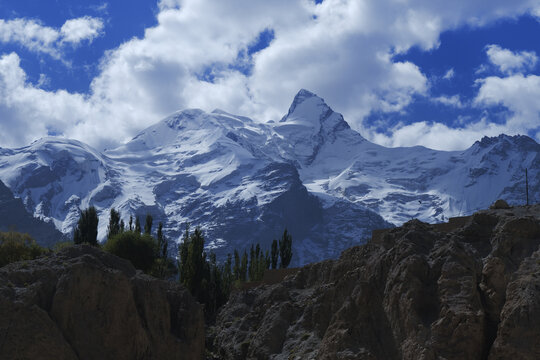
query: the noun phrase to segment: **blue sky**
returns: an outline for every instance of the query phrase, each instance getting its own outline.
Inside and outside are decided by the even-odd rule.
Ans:
[[[72,63],[70,67],[60,62],[25,49],[20,43],[12,42],[5,42],[0,44],[1,53],[17,52],[23,60],[23,65],[30,81],[37,82],[41,74],[47,74],[50,80],[49,89],[64,89],[74,92],[88,92],[91,80],[99,73],[99,62],[106,50],[113,49],[134,37],[143,37],[145,28],[156,26],[157,3],[150,1],[140,1],[118,0],[113,1],[47,0],[42,1],[28,0],[11,1],[0,2],[0,19],[9,20],[24,18],[37,20],[47,27],[60,28],[69,19],[91,16],[102,20],[103,24],[102,34],[93,39],[91,46],[82,46],[64,49],[66,60]]]
[[[114,1],[21,0],[0,2],[0,147],[22,146],[42,136],[56,135],[79,139],[101,149],[117,145],[174,111],[194,106],[209,111],[217,108],[263,121],[282,118],[298,89],[306,88],[320,95],[356,129],[369,140],[388,146],[422,145],[445,150],[464,149],[485,135],[526,134],[540,141],[540,41],[540,2],[536,0],[456,1],[445,3],[428,0],[393,1],[389,0],[330,0],[318,1],[208,0]]]
[[[388,125],[393,126],[400,122],[408,124],[420,121],[441,122],[451,127],[459,127],[467,118],[478,119],[487,116],[494,123],[503,123],[511,115],[507,107],[496,105],[479,107],[468,104],[477,95],[479,87],[476,80],[490,76],[501,76],[500,68],[490,61],[486,46],[495,45],[516,53],[524,51],[540,54],[540,21],[528,14],[515,19],[501,19],[485,27],[477,28],[466,26],[441,33],[439,40],[441,45],[427,52],[418,47],[413,47],[405,53],[393,57],[397,61],[409,61],[417,65],[430,81],[430,88],[428,96],[416,96],[413,102],[399,112],[373,112],[364,120],[368,124],[374,124],[382,119],[387,127],[378,131],[389,131]],[[458,95],[464,106],[449,106],[433,100],[435,98]],[[540,66],[533,66],[525,73],[539,75]],[[448,74],[452,78],[444,78]]]

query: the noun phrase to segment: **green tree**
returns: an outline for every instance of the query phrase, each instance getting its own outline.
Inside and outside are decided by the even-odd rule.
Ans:
[[[257,266],[255,274],[255,280],[258,281],[262,280],[263,276],[264,276],[264,272],[266,268],[265,263],[264,256],[260,256],[258,259]]]
[[[156,240],[150,236],[150,235],[132,231],[125,231],[125,232],[114,235],[104,244],[104,250],[108,252],[128,260],[132,263],[134,267],[148,273],[153,267],[158,253]]]
[[[234,263],[233,272],[234,280],[240,280],[240,259],[238,251],[235,248],[234,253]]]
[[[257,260],[253,244],[252,243],[250,250],[249,257],[248,276],[250,281],[254,281],[255,280],[255,276],[257,265]]]
[[[188,254],[190,239],[190,224],[186,222],[185,230],[182,242],[179,246],[178,251],[178,267],[180,279],[180,282],[184,283],[184,280],[187,276],[186,272],[187,268],[185,265],[187,262]]]
[[[133,217],[134,216],[130,215],[129,222],[129,231],[133,231]]]
[[[97,239],[98,220],[97,212],[94,206],[92,206],[87,209],[80,212],[80,217],[74,233],[74,237],[73,240],[75,244],[87,243],[94,246],[98,246]]]
[[[190,289],[192,289],[192,293],[196,294],[200,291],[202,283],[203,278],[204,264],[206,260],[206,255],[204,252],[204,238],[201,229],[197,226],[191,236],[191,239],[188,251],[188,276],[191,281]]]
[[[183,245],[184,249],[180,250],[184,252],[181,256],[181,274],[182,276],[181,281],[197,299],[205,285],[203,284],[204,276],[204,268],[206,260],[206,255],[204,252],[204,238],[200,228],[196,227],[193,233],[189,236],[189,229],[187,226],[186,232],[189,237],[189,243],[184,241]]]
[[[152,228],[153,220],[152,216],[149,214],[146,215],[144,230],[145,234],[146,234],[150,235],[151,233]]]
[[[178,267],[180,275],[180,280],[197,300],[205,305],[205,314],[208,318],[212,318],[215,314],[218,308],[227,301],[233,276],[231,269],[231,256],[229,255],[226,263],[222,267],[217,263],[215,253],[210,253],[208,257],[204,251],[204,238],[201,230],[198,226],[191,234],[189,224],[186,224],[183,240],[179,247],[178,262]]]
[[[157,235],[158,248],[160,249],[162,259],[163,258],[167,258],[168,252],[168,243],[163,234],[163,223],[159,222],[158,226]]]
[[[49,251],[39,246],[30,235],[11,231],[7,232],[0,232],[0,268],[12,262],[24,260],[31,260],[36,258]]]
[[[272,242],[271,249],[271,267],[272,269],[276,269],[277,267],[279,254],[278,243],[278,242],[275,238]]]
[[[264,277],[264,272],[267,268],[267,261],[262,251],[259,243],[257,243],[253,252],[252,251],[253,256],[250,265],[250,281],[259,281]],[[266,253],[268,257],[268,250]]]
[[[158,253],[156,261],[156,268],[153,274],[157,277],[162,278],[166,278],[174,274],[174,264],[171,264],[171,260],[168,257],[168,243],[167,239],[163,236],[163,224],[161,221],[158,225],[157,236],[156,240],[157,244]]]
[[[108,239],[117,234],[121,232],[120,213],[113,208],[111,208],[110,212],[110,216],[107,235],[107,239]]]
[[[230,253],[227,255],[227,259],[224,264],[223,275],[223,284],[224,292],[229,295],[230,290],[234,277],[232,269],[232,257]]]
[[[271,265],[271,259],[268,249],[265,254],[265,261],[266,269],[269,269]]]
[[[141,233],[141,226],[140,221],[138,216],[136,216],[135,219],[135,232]]]
[[[248,256],[246,251],[245,249],[241,259],[240,271],[240,275],[239,279],[244,282],[246,281],[248,261]]]
[[[269,253],[269,251],[267,250],[264,257],[264,270],[265,270],[269,269],[271,264],[271,259]],[[264,275],[264,271],[263,272],[263,277]],[[262,280],[262,277],[261,278]]]
[[[281,261],[280,267],[283,268],[287,268],[290,263],[292,256],[292,238],[290,234],[288,233],[287,229],[285,229],[281,239],[280,238],[279,245],[279,250]]]
[[[261,244],[257,243],[255,249],[255,255],[256,259],[260,260],[259,259],[261,254],[261,250],[260,245]]]
[[[205,285],[202,289],[203,292],[202,301],[205,305],[206,310],[210,314],[215,314],[217,310],[219,304],[221,300],[222,273],[220,268],[218,267],[215,253],[211,252],[209,256],[209,261],[205,264],[205,271],[203,281]]]

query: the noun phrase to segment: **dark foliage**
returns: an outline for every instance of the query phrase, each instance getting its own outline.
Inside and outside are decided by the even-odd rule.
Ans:
[[[259,281],[263,278],[265,270],[269,268],[271,261],[267,250],[266,255],[262,252],[259,244],[257,242],[255,249],[252,244],[250,253],[249,270],[249,281]]]
[[[230,256],[227,265],[221,266],[217,264],[215,254],[211,253],[208,257],[204,250],[204,238],[202,232],[198,226],[191,234],[187,224],[182,243],[179,248],[179,266],[180,282],[186,286],[197,300],[205,305],[205,312],[208,317],[213,317],[216,313],[217,309],[227,301],[230,291],[230,286],[232,279],[232,274],[230,268]]]
[[[30,235],[11,231],[9,232],[0,232],[0,267],[16,261],[27,260],[32,260],[48,252],[49,250],[39,246]]]
[[[276,269],[277,268],[279,253],[278,246],[278,242],[275,238],[272,242],[271,249],[271,267],[272,269]]]
[[[288,233],[287,229],[285,229],[281,239],[280,238],[279,245],[279,251],[281,260],[280,265],[281,268],[287,268],[290,263],[292,256],[292,238],[290,234]]]
[[[159,278],[168,279],[175,276],[177,269],[173,260],[168,258],[168,242],[163,234],[163,224],[160,222],[158,227],[157,238],[153,238],[150,234],[153,220],[150,215],[146,215],[145,232],[141,235],[140,228],[140,223],[138,217],[136,217],[135,229],[133,229],[133,216],[130,216],[128,231],[124,229],[124,222],[120,218],[120,213],[111,208],[111,214],[109,224],[108,240],[104,247],[104,250],[123,258],[130,260],[135,267],[149,274]]]
[[[107,239],[109,239],[113,236],[123,231],[123,223],[121,223],[120,218],[120,213],[113,208],[111,208],[110,212],[110,216],[108,228]]]
[[[158,255],[157,243],[150,235],[141,233],[134,231],[125,231],[125,232],[114,235],[104,244],[104,250],[120,257],[130,260],[134,267],[148,273],[153,267]]]
[[[87,243],[94,246],[98,246],[97,237],[98,221],[99,221],[95,207],[93,205],[87,209],[80,212],[80,217],[76,228],[74,234],[73,240],[75,244]]]
[[[246,251],[244,251],[244,252],[241,259],[240,272],[240,280],[244,282],[247,280],[247,274],[246,276],[248,261],[248,256]]]
[[[144,230],[144,233],[150,235],[151,233],[152,228],[153,220],[152,216],[149,214],[146,215]]]
[[[234,253],[234,262],[233,275],[235,280],[239,280],[240,278],[240,259],[238,251],[235,248]]]
[[[141,226],[140,221],[138,216],[136,216],[135,221],[135,232],[141,233]]]

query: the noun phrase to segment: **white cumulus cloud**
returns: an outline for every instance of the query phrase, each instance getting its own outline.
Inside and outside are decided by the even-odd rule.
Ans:
[[[90,42],[95,38],[101,35],[104,25],[102,20],[98,18],[94,18],[89,16],[85,16],[80,18],[68,20],[64,23],[60,30],[62,41],[74,44],[79,44],[82,40],[87,40]]]
[[[452,68],[448,70],[443,77],[443,79],[448,80],[450,80],[454,78],[455,74],[455,72],[453,68]]]
[[[442,95],[444,96],[439,96],[432,99],[434,101],[441,104],[457,108],[464,108],[465,105],[463,103],[459,95],[447,96]]]
[[[51,129],[62,131],[76,127],[76,123],[85,120],[94,110],[86,97],[82,95],[70,93],[64,90],[52,91],[45,91],[27,82],[26,73],[21,69],[19,55],[12,53],[0,57],[0,113],[2,117],[0,123],[0,145],[5,146],[18,146],[27,144],[33,140],[48,134]]]
[[[438,46],[440,32],[466,25],[482,26],[500,18],[519,16],[530,11],[537,0],[494,0],[489,2],[460,0],[442,2],[429,0],[404,1],[386,0],[326,0],[319,4],[306,0],[160,0],[156,26],[146,29],[143,38],[134,38],[107,52],[101,61],[99,74],[94,78],[87,94],[70,93],[63,91],[46,91],[28,83],[15,54],[5,55],[0,63],[0,89],[7,84],[21,97],[0,98],[3,133],[0,145],[12,144],[23,145],[31,139],[44,135],[49,128],[57,129],[66,136],[85,141],[99,148],[116,144],[133,136],[136,132],[178,109],[197,107],[210,111],[219,108],[263,121],[282,117],[299,88],[306,88],[323,97],[336,110],[342,112],[349,123],[370,139],[390,144],[405,144],[403,133],[414,128],[397,127],[395,137],[386,139],[363,125],[363,119],[372,111],[401,111],[418,95],[429,95],[429,81],[415,63],[394,61],[394,56],[416,46],[428,51]],[[59,44],[90,41],[102,33],[100,23],[84,20],[66,22],[64,31],[40,26],[51,35],[39,40],[35,46],[58,51]],[[416,144],[429,145],[437,132],[454,131],[437,124],[421,123],[415,128],[426,137],[416,136]],[[248,56],[247,51],[264,30],[275,35],[268,47]],[[462,147],[467,136],[456,136],[443,147]],[[21,130],[9,130],[27,125],[32,121],[42,123],[27,133]],[[480,138],[484,129],[480,123],[477,127],[470,127],[466,132]],[[30,45],[30,40],[15,40],[12,34],[8,40]],[[73,38],[68,41],[66,28],[73,28]],[[247,65],[250,70],[242,72],[237,69]],[[449,98],[443,101],[458,103],[458,99]],[[11,72],[19,75],[12,79]]]
[[[433,149],[446,150],[464,149],[483,136],[496,136],[502,133],[510,135],[533,133],[540,142],[540,101],[540,76],[532,75],[515,74],[505,77],[493,76],[477,80],[479,90],[473,101],[473,105],[480,109],[495,106],[502,106],[509,110],[508,118],[503,122],[492,122],[486,115],[477,121],[469,122],[465,125],[453,128],[441,123],[424,121],[407,124],[400,123],[389,129],[387,134],[372,132],[370,134],[371,139],[379,144],[392,147],[422,145]],[[465,106],[458,95],[436,97],[431,100],[445,105],[460,108]]]
[[[481,108],[501,105],[510,110],[511,114],[503,123],[489,121],[488,117],[483,117],[477,121],[473,121],[463,126],[453,128],[441,123],[423,121],[410,124],[398,124],[389,130],[389,134],[375,133],[371,134],[374,141],[380,144],[393,147],[400,146],[412,146],[420,144],[430,148],[442,150],[464,149],[483,136],[496,136],[502,133],[511,135],[532,133],[536,134],[536,140],[540,141],[540,103],[536,100],[540,98],[540,76],[518,74],[502,78],[494,76],[478,80],[479,90],[473,104]],[[451,106],[459,106],[461,100],[456,96],[450,97],[438,97],[433,100]]]
[[[506,124],[508,132],[517,133],[527,133],[528,130],[540,130],[540,103],[538,100],[540,97],[540,76],[532,75],[515,74],[504,78],[493,76],[478,80],[480,87],[478,94],[475,99],[475,103],[480,106],[486,106],[501,105],[509,109],[513,114],[508,120]]]
[[[488,45],[486,48],[486,52],[491,63],[497,66],[501,72],[508,74],[527,71],[533,69],[536,65],[538,58],[534,52],[523,51],[519,52],[513,52],[507,49],[504,49],[497,45]]]
[[[509,132],[506,126],[489,122],[485,118],[478,121],[459,128],[452,128],[440,123],[423,121],[407,125],[399,124],[390,130],[390,135],[378,133],[373,134],[373,140],[379,144],[391,147],[414,146],[419,144],[432,149],[443,150],[449,150],[464,149],[470,146],[477,140],[484,136],[496,136],[504,132],[511,135],[517,134],[514,132]]]
[[[59,32],[52,28],[44,26],[38,21],[31,19],[22,19],[6,20],[0,19],[0,41],[6,43],[17,43],[25,47],[31,51],[47,53],[54,56],[57,56],[55,45],[60,36]]]
[[[55,28],[43,25],[39,20],[20,18],[9,20],[0,19],[0,42],[7,43],[15,43],[33,52],[50,54],[49,55],[58,59],[62,57],[62,46],[66,43],[77,45],[84,40],[92,41],[96,37],[102,34],[103,24],[102,19],[86,16],[84,17],[67,20],[60,29]]]

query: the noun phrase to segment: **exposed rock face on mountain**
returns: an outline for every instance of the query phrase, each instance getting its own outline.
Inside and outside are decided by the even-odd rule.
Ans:
[[[526,136],[502,136],[482,139],[463,151],[437,151],[418,146],[410,148],[387,148],[369,142],[349,126],[341,114],[334,111],[319,96],[302,89],[295,97],[287,113],[280,121],[264,123],[218,110],[209,113],[196,109],[180,111],[142,131],[130,141],[114,149],[100,152],[81,142],[62,138],[44,138],[20,149],[0,149],[0,178],[24,204],[30,214],[54,224],[62,233],[71,234],[81,209],[94,204],[100,217],[99,238],[105,239],[110,207],[120,210],[126,224],[131,214],[143,217],[149,212],[156,222],[163,221],[165,235],[171,240],[180,241],[186,222],[201,226],[208,240],[207,245],[222,259],[236,248],[241,251],[257,241],[267,250],[273,238],[279,237],[286,226],[293,236],[293,266],[338,256],[346,248],[366,242],[373,229],[399,225],[413,217],[432,223],[486,208],[496,199],[502,198],[512,205],[523,203],[525,196],[525,168],[529,168],[529,194],[532,202],[540,199],[540,145]]]
[[[39,219],[34,217],[26,211],[21,199],[15,198],[10,190],[0,181],[0,231],[23,231],[29,234],[42,246],[50,246],[62,239],[63,234],[58,231],[53,224],[44,222]]]
[[[306,266],[280,283],[234,293],[230,301],[221,311],[211,336],[216,354],[222,359],[510,359],[540,359],[540,205],[481,211],[468,218],[456,219],[447,224],[431,225],[413,219],[401,227],[378,233],[368,244],[347,249],[340,258]]]
[[[12,263],[0,269],[0,358],[5,359],[166,359],[201,359],[204,353],[204,323],[202,309],[185,289],[174,283],[158,280],[136,271],[129,262],[86,245],[66,248],[57,254],[31,261]]]

